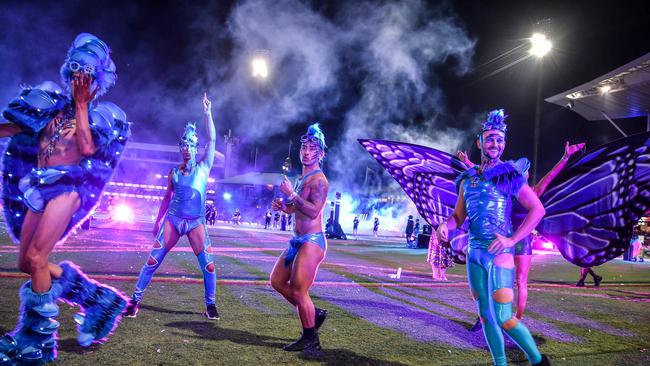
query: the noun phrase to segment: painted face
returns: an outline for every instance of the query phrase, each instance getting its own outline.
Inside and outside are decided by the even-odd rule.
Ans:
[[[491,160],[499,159],[503,153],[505,148],[506,142],[505,133],[499,130],[489,130],[483,132],[481,136],[479,149],[480,148],[484,157]]]
[[[194,161],[197,153],[197,145],[183,142],[179,144],[179,149],[182,155],[184,161]]]
[[[321,148],[319,142],[313,142],[309,141],[301,144],[300,155],[300,159],[302,164],[306,166],[310,166],[319,163],[322,158],[324,157],[324,153]]]

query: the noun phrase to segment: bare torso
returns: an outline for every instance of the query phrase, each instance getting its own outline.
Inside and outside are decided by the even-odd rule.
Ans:
[[[302,188],[298,193],[300,197],[307,201],[318,204],[326,200],[328,187],[329,185],[325,176],[321,171],[307,178],[307,180],[303,183]],[[299,236],[307,234],[322,232],[323,230],[322,217],[322,205],[315,218],[310,217],[299,210],[295,208],[293,211],[295,215],[295,222],[293,230],[295,235]]]
[[[63,112],[61,112],[41,131],[39,139],[38,166],[42,168],[59,165],[78,165],[83,156],[79,151],[76,138],[76,122],[74,118],[66,120],[63,116]]]

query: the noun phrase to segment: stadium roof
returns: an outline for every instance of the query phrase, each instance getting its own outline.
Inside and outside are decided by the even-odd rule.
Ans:
[[[649,114],[650,106],[650,52],[645,55],[614,70],[591,81],[546,99],[546,101],[571,109],[586,119],[592,121],[597,120],[618,119],[645,116]]]

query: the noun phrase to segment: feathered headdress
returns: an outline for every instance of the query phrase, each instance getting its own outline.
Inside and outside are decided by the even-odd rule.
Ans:
[[[179,142],[179,145],[188,145],[194,147],[198,145],[198,137],[196,133],[196,127],[195,123],[191,122],[188,122],[185,128],[185,130]]]
[[[505,113],[504,109],[497,109],[490,112],[487,119],[483,124],[481,133],[490,130],[497,130],[501,131],[505,134],[507,130],[507,126],[504,120],[508,117]]]
[[[81,72],[91,74],[94,79],[91,87],[99,87],[96,97],[103,95],[115,84],[117,78],[115,65],[110,56],[111,51],[107,44],[92,34],[86,33],[80,33],[76,38],[67,53],[67,57],[60,70],[61,79],[68,91],[71,92],[71,83],[72,77],[75,72]]]
[[[305,142],[310,141],[318,142],[320,146],[323,151],[327,148],[325,141],[324,134],[320,127],[319,123],[312,123],[308,128],[307,134],[301,137],[301,143]]]

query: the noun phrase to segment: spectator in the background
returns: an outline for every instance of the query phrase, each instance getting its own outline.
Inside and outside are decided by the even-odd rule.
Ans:
[[[407,247],[411,247],[412,244],[414,240],[413,238],[414,228],[414,223],[413,216],[409,214],[405,230],[405,232]]]
[[[374,218],[373,229],[373,233],[374,237],[378,237],[379,224],[379,220],[378,217],[376,217]]]
[[[454,263],[448,251],[438,240],[435,234],[430,237],[427,258],[427,262],[431,264],[433,280],[436,281],[447,281],[446,273],[446,269],[454,267]]]
[[[414,230],[413,231],[414,241],[417,241],[418,236],[420,232],[420,222],[419,218],[415,220]]]
[[[267,209],[266,213],[265,214],[265,224],[264,229],[266,229],[271,226],[271,222],[272,214],[270,209]]]
[[[357,216],[356,215],[353,221],[353,235],[355,235],[355,240],[358,233],[358,230],[359,220]]]

